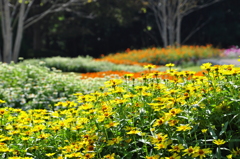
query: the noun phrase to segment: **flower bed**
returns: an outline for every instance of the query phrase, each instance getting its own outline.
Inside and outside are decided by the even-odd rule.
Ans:
[[[57,102],[51,110],[41,109],[35,109],[24,111],[20,109],[9,108],[7,104],[1,100],[0,119],[1,117],[1,131],[0,152],[2,157],[11,159],[15,157],[42,158],[40,159],[54,158],[58,159],[79,158],[84,159],[95,158],[99,159],[106,158],[134,158],[161,159],[218,158],[239,158],[240,150],[239,114],[240,108],[239,97],[240,79],[240,69],[230,65],[216,66],[206,63],[200,67],[205,70],[204,76],[195,76],[193,72],[183,71],[178,73],[174,68],[174,64],[168,64],[169,69],[166,73],[160,72],[151,72],[152,66],[148,64],[149,72],[138,78],[132,78],[132,74],[128,74],[122,79],[111,79],[105,82],[105,86],[98,91],[88,94],[76,93],[77,100]],[[163,74],[164,75],[172,78],[162,78]]]
[[[226,57],[229,58],[235,58],[240,56],[240,48],[237,46],[233,46],[229,48],[224,50],[222,54],[221,55],[226,58]]]
[[[210,45],[206,45],[208,46],[182,46],[178,48],[173,47],[163,48],[151,48],[140,50],[131,50],[129,49],[125,51],[127,52],[121,53],[117,53],[104,56],[104,55],[99,59],[98,60],[114,62],[123,64],[128,63],[129,63],[129,61],[141,63],[149,63],[157,65],[164,65],[168,63],[174,63],[178,65],[181,65],[187,62],[192,62],[196,64],[199,59],[202,59],[216,57],[220,56],[221,52],[221,50],[214,48]]]
[[[25,64],[39,65],[39,63],[51,69],[51,68],[55,68],[60,70],[64,72],[71,72],[86,73],[91,72],[110,71],[126,71],[137,72],[145,70],[139,65],[135,65],[123,64],[116,64],[111,62],[105,61],[97,61],[92,58],[93,57],[88,56],[84,57],[80,56],[75,58],[63,57],[56,57],[37,59],[28,59],[23,61],[22,63]]]
[[[10,64],[0,63],[0,99],[5,100],[9,107],[27,109],[36,109],[34,108],[42,109],[46,109],[51,107],[57,102],[62,101],[69,100],[73,98],[72,94],[79,91],[83,93],[88,93],[96,90],[103,85],[102,82],[106,80],[102,79],[86,79],[88,80],[80,79],[78,75],[70,74],[66,75],[62,74],[60,70],[53,69],[51,70],[48,68],[43,66],[28,64]]]

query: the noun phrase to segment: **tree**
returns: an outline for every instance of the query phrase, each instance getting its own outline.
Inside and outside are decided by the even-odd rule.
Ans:
[[[19,54],[23,33],[24,29],[25,29],[37,22],[43,18],[47,15],[51,13],[63,11],[72,11],[72,7],[77,6],[82,6],[87,3],[92,1],[90,0],[1,0],[0,3],[1,26],[2,27],[3,47],[2,51],[0,54],[0,61],[9,63],[12,61],[17,62]],[[31,10],[35,6],[42,7],[42,12],[32,15],[29,14]],[[76,12],[77,14],[82,15],[80,12]]]
[[[159,32],[163,42],[164,47],[166,47],[170,45],[180,45],[181,43],[181,23],[183,18],[193,12],[200,9],[211,5],[217,2],[222,1],[220,0],[143,0],[148,7],[153,11]],[[199,28],[198,26],[197,28],[186,37],[188,38],[194,34]]]
[[[25,33],[25,37],[32,37],[33,33],[33,28],[40,22],[41,40],[43,42],[40,50],[32,51],[33,48],[27,50],[25,55],[32,55],[33,51],[35,55],[44,55],[45,51],[50,53],[44,56],[56,56],[55,52],[62,56],[66,56],[75,57],[81,55],[89,55],[94,57],[98,57],[102,54],[125,51],[128,48],[137,48],[148,47],[142,43],[142,31],[145,25],[143,22],[145,14],[140,13],[143,6],[142,4],[142,0],[136,0],[132,1],[126,0],[98,0],[98,1],[84,5],[81,9],[84,13],[88,13],[88,11],[94,11],[94,19],[82,18],[71,12],[63,12],[52,14],[30,27]],[[59,21],[59,17],[64,17],[64,20]],[[20,56],[24,55],[21,49]],[[147,34],[144,38],[148,41]],[[24,38],[23,42],[28,39]],[[54,55],[50,55],[51,51]],[[34,40],[30,41],[34,43]],[[25,48],[29,46],[25,46]]]

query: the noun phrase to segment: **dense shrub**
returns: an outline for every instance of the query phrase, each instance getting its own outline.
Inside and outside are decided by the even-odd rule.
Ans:
[[[38,65],[24,64],[23,63],[17,64],[9,64],[0,63],[0,99],[5,100],[10,107],[27,109],[40,108],[48,108],[54,105],[55,102],[71,99],[71,94],[78,92],[87,93],[98,89],[98,87],[102,85],[100,82],[101,79],[95,79],[81,80],[79,76],[72,74],[65,75],[60,72],[62,71],[54,69],[52,70],[46,67]]]

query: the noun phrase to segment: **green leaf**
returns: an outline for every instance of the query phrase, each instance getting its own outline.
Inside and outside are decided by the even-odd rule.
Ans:
[[[198,125],[195,125],[191,131],[190,134],[192,134],[198,130]]]
[[[137,152],[142,150],[142,148],[137,148],[131,151],[132,153]]]
[[[217,147],[216,152],[219,159],[221,158],[221,152],[220,147]]]
[[[150,31],[152,30],[152,27],[151,26],[147,26],[147,30]]]
[[[133,89],[129,89],[129,90],[132,94],[136,94],[138,93],[133,90]]]
[[[226,132],[227,127],[229,123],[228,120],[224,125],[224,126],[220,132],[219,135],[220,136],[225,132]]]
[[[230,142],[240,142],[240,139],[230,139],[229,143]]]
[[[66,18],[63,16],[59,17],[58,18],[59,21],[62,21]]]
[[[152,144],[145,139],[139,139],[138,141],[143,143],[146,144],[150,145]]]
[[[208,127],[211,137],[212,135],[213,139],[217,139],[218,138],[214,130],[210,127],[209,129]]]
[[[141,11],[144,13],[148,12],[147,11],[147,9],[145,8],[141,8]]]

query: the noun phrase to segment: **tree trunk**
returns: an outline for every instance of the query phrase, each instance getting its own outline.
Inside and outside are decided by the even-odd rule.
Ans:
[[[20,49],[22,39],[23,33],[24,18],[25,4],[25,0],[22,0],[22,3],[21,4],[19,16],[18,23],[17,33],[15,41],[14,49],[13,54],[13,58],[12,60],[16,63],[18,60]]]
[[[87,1],[80,1],[77,4],[78,1],[72,0],[71,1],[67,0],[63,2],[56,1],[56,3],[54,3],[40,13],[29,17],[28,16],[29,11],[35,1],[33,0],[29,1],[29,3],[24,3],[28,0],[13,0],[15,1],[9,0],[0,0],[0,6],[1,20],[3,41],[3,45],[2,58],[0,53],[0,59],[4,62],[10,63],[12,61],[17,62],[19,54],[24,29],[35,23],[43,18],[47,15],[51,13],[57,12],[64,11],[69,7],[75,5],[82,6],[83,4],[84,6]],[[11,20],[16,20],[17,24],[18,23],[16,31],[16,36],[14,42],[13,41],[13,27],[15,23]],[[47,1],[46,4],[48,3]],[[14,43],[14,48],[13,46]]]
[[[4,27],[3,23],[4,19],[3,16],[4,18],[3,13],[3,1],[0,1],[0,12],[2,17],[1,18],[2,34],[4,40],[4,28],[2,27]],[[3,49],[1,47],[0,50],[0,61],[3,61],[3,52],[2,54]]]
[[[174,27],[175,29],[174,24],[174,22],[171,18],[173,17],[170,17],[168,24],[168,33],[169,41],[169,45],[172,45],[170,46],[174,45],[175,41],[175,31]]]
[[[169,43],[167,44],[171,46],[174,45],[175,41],[175,17],[174,18],[175,12],[174,8],[175,6],[175,2],[172,1],[172,0],[168,0],[166,8],[167,8],[167,21],[168,37]],[[174,0],[175,1],[177,0]]]
[[[10,9],[8,5],[8,0],[2,0],[1,4],[1,8],[2,14],[3,14],[1,18],[2,18],[2,24],[3,40],[3,62],[5,62],[10,63],[12,59],[11,60],[12,52],[12,29],[11,22]]]
[[[177,20],[176,33],[176,45],[179,47],[181,44],[181,23],[182,19],[180,15],[178,14]]]
[[[167,25],[167,19],[166,4],[166,0],[163,0],[163,8],[164,6],[163,11],[163,25],[162,23],[163,27],[163,28],[162,32],[163,30],[162,34],[164,47],[165,49],[168,45],[168,40],[167,27],[168,23]]]

